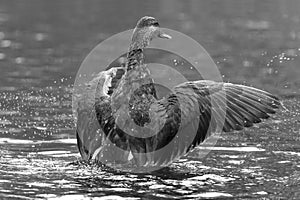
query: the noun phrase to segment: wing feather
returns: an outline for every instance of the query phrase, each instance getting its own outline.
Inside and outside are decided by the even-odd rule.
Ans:
[[[195,133],[194,138],[191,143],[179,143],[179,146],[174,149],[170,158],[180,156],[199,144],[204,141],[210,133],[219,129],[217,127],[226,132],[236,130],[240,130],[244,127],[251,127],[255,123],[261,122],[261,119],[265,119],[275,112],[275,111],[280,105],[278,98],[267,92],[254,88],[242,85],[227,83],[221,83],[212,81],[202,80],[201,81],[187,82],[179,85],[174,88],[172,95],[177,97],[180,105],[181,119],[180,130],[186,131],[185,128],[189,127],[188,132],[182,133],[187,135]],[[164,105],[169,98],[168,97],[159,101],[159,104]],[[170,112],[168,116],[173,116]],[[168,119],[165,123],[169,123]],[[160,140],[163,138],[158,138],[156,139]]]

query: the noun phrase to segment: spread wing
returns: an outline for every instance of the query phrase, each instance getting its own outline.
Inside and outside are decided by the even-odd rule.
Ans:
[[[102,130],[98,121],[97,114],[95,111],[95,104],[105,104],[109,103],[109,95],[117,86],[120,79],[124,73],[124,68],[114,68],[101,72],[88,83],[85,88],[80,91],[75,101],[75,105],[77,105],[76,111],[77,115],[76,130],[77,144],[81,155],[84,160],[90,160],[93,156],[94,152],[101,147],[106,139],[106,136]]]
[[[157,146],[172,143],[172,145],[164,151],[159,152],[159,156],[155,159],[160,163],[167,163],[173,159],[181,156],[205,140],[212,132],[240,130],[244,127],[250,127],[255,123],[259,123],[263,119],[269,118],[270,114],[275,113],[275,109],[279,107],[280,103],[278,99],[270,93],[251,87],[228,83],[220,83],[212,81],[206,81],[202,80],[193,82],[186,82],[175,87],[172,94],[165,98],[153,104],[152,108],[157,115],[154,117],[165,121],[161,132],[157,136]],[[173,125],[171,124],[180,124],[179,128]],[[169,103],[176,101],[176,103],[171,104]],[[160,134],[164,132],[168,135]],[[174,133],[177,137],[173,137]],[[171,139],[175,141],[170,142]],[[163,131],[165,128],[167,131]]]
[[[236,130],[240,130],[244,127],[249,127],[253,125],[253,123],[259,123],[263,119],[268,118],[270,114],[274,114],[276,109],[281,105],[277,97],[267,92],[251,87],[242,85],[227,83],[220,83],[212,81],[205,81],[186,82],[174,88],[175,94],[181,99],[180,103],[182,104],[182,113],[183,117],[182,126],[188,123],[189,119],[199,116],[201,123],[207,124],[204,122],[211,119],[206,116],[212,114],[212,112],[226,111],[225,120],[222,130],[226,132]],[[222,122],[220,114],[216,116],[216,123]],[[195,108],[195,104],[199,106],[199,109]],[[192,103],[193,102],[198,102],[198,104]],[[224,108],[220,107],[222,106],[227,106]]]

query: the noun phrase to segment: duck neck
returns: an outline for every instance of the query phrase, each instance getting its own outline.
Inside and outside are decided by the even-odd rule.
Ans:
[[[144,49],[149,45],[150,41],[151,41],[149,37],[142,34],[142,35],[137,33],[137,31],[134,31],[131,44],[130,45],[127,56],[126,73],[124,77],[130,85],[133,82],[139,82],[142,84],[150,77],[150,73],[145,64],[144,63]]]
[[[144,64],[144,60],[143,49],[141,48],[137,48],[139,49],[135,49],[129,50],[129,51],[127,55],[127,66],[126,70],[127,72],[131,70],[135,70],[140,66]]]
[[[150,84],[154,82],[153,81],[150,75],[150,71],[149,70],[144,63],[144,56],[143,52],[145,47],[147,46],[149,42],[142,42],[138,43],[132,43],[129,48],[127,56],[127,61],[125,73],[120,82],[119,85],[112,95],[112,106],[115,111],[123,105],[128,105],[129,100],[134,92],[142,86],[146,84]]]

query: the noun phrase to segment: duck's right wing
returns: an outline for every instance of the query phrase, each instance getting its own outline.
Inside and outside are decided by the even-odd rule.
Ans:
[[[76,134],[78,148],[81,155],[84,160],[89,160],[93,157],[94,153],[103,143],[106,137],[99,124],[97,114],[95,109],[95,105],[102,105],[102,107],[109,107],[109,93],[113,91],[117,86],[121,78],[124,73],[124,68],[120,67],[116,67],[105,71],[98,73],[82,90],[77,96],[75,104],[77,107],[76,111],[77,115]],[[99,113],[104,115],[106,113]]]

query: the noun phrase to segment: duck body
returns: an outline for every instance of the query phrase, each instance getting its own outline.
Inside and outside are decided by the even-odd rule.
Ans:
[[[147,67],[143,62],[143,50],[154,37],[171,38],[165,34],[161,32],[157,21],[151,17],[143,17],[137,24],[128,53],[126,66],[122,68],[112,68],[99,73],[90,83],[88,88],[82,96],[82,100],[79,100],[78,112],[77,129],[76,133],[78,147],[83,159],[88,160],[95,160],[106,163],[119,162],[131,162],[138,166],[166,166],[187,153],[196,147],[214,132],[240,130],[244,127],[249,127],[269,117],[280,105],[279,101],[273,94],[251,87],[228,83],[222,83],[206,80],[202,80],[183,83],[173,88],[172,92],[162,99],[157,98],[155,85]],[[89,95],[93,91],[89,88],[96,88],[96,95]]]

